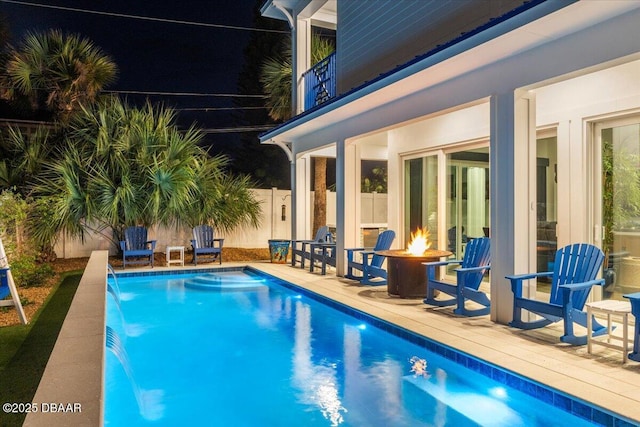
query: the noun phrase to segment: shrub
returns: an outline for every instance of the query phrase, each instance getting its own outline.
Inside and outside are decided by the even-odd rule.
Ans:
[[[52,277],[54,272],[51,266],[45,263],[41,264],[37,263],[35,255],[22,254],[11,259],[11,271],[17,285],[21,287],[37,287],[45,285],[48,278]]]
[[[13,276],[17,285],[22,287],[39,286],[46,284],[46,280],[53,275],[53,268],[48,264],[40,264],[36,262],[39,249],[34,245],[33,240],[28,238],[25,229],[29,207],[29,203],[18,194],[7,190],[0,193],[0,237],[4,245]]]

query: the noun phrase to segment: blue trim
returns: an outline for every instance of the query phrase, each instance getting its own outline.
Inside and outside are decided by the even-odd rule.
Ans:
[[[198,269],[154,271],[118,273],[117,277],[153,276],[230,271],[248,271],[253,274],[266,277],[279,285],[311,298],[328,306],[421,347],[457,363],[465,367],[562,410],[598,425],[617,427],[632,427],[638,424],[608,410],[601,408],[577,398],[478,358],[472,355],[453,348],[394,324],[336,301],[254,268],[247,266],[245,267],[233,267]]]
[[[438,46],[423,54],[385,73],[319,105],[303,112],[284,122],[270,130],[259,135],[260,140],[272,133],[276,133],[283,128],[296,127],[291,125],[314,113],[323,114],[331,109],[335,103],[342,101],[358,92],[371,87],[392,76],[401,74],[401,72],[421,62],[447,50],[452,50],[449,54],[439,59],[435,63],[441,62],[458,54],[481,44],[563,8],[580,0],[532,0],[524,2],[521,6],[470,31],[462,34],[448,42]],[[518,20],[513,18],[522,17],[524,13],[544,3],[546,7],[538,9],[530,15]],[[472,43],[467,46],[462,46],[465,41]],[[470,42],[476,36],[478,40]],[[434,64],[427,64],[423,69]],[[456,46],[458,50],[453,49]]]

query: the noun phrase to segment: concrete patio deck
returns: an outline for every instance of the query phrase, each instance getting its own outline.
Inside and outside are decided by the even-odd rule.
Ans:
[[[225,263],[222,267],[250,266],[372,315],[393,323],[454,348],[604,408],[640,423],[640,363],[630,362],[622,365],[619,351],[598,347],[589,356],[586,346],[570,346],[560,343],[561,326],[554,326],[532,331],[522,331],[491,322],[488,316],[473,318],[455,317],[449,308],[432,308],[423,304],[421,300],[392,298],[387,295],[386,287],[361,286],[356,282],[328,274],[324,276],[284,264],[272,264],[267,262],[247,263]],[[43,402],[82,403],[82,413],[43,413],[29,414],[24,426],[55,426],[59,425],[94,426],[103,424],[99,397],[102,386],[102,359],[97,352],[103,351],[104,326],[95,320],[103,316],[104,291],[96,293],[100,280],[84,276],[47,367],[34,401]],[[91,273],[104,277],[104,272],[99,268]],[[219,265],[205,264],[197,268],[215,268]],[[156,267],[152,271],[166,271],[167,267]],[[139,268],[126,271],[144,271]]]

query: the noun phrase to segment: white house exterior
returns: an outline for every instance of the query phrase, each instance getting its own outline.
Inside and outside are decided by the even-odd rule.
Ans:
[[[492,243],[491,296],[491,320],[506,324],[512,317],[512,293],[505,275],[535,271],[545,266],[554,248],[575,242],[588,242],[604,248],[603,237],[603,159],[605,147],[618,147],[635,169],[639,168],[640,144],[640,0],[459,1],[429,0],[267,0],[262,9],[262,15],[288,21],[292,27],[296,100],[304,99],[299,78],[313,64],[308,64],[309,36],[312,24],[336,29],[336,96],[308,110],[298,101],[296,117],[261,136],[261,143],[277,144],[290,154],[292,169],[292,237],[311,237],[310,157],[319,155],[336,157],[336,228],[338,251],[358,245],[360,228],[360,168],[362,159],[385,159],[388,166],[388,228],[397,231],[396,247],[404,247],[415,226],[428,226],[437,248],[462,251],[465,238],[490,233]],[[625,218],[625,226],[614,233],[613,251],[619,253],[618,277],[627,280],[617,293],[633,290],[635,257],[640,257],[640,234],[636,235],[634,218]],[[344,259],[338,258],[337,275],[344,273]],[[597,291],[594,298],[613,297]],[[464,233],[450,233],[454,226]]]

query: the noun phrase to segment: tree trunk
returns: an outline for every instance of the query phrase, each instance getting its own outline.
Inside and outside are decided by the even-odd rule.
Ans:
[[[318,229],[326,224],[326,177],[327,159],[324,157],[315,157],[314,178],[314,199],[313,222],[313,237]]]

